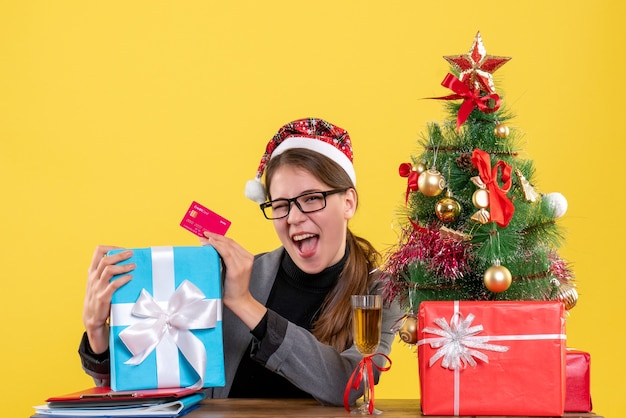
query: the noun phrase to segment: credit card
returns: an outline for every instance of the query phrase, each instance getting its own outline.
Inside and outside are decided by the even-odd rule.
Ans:
[[[207,231],[223,235],[226,233],[231,224],[231,222],[223,217],[205,207],[197,202],[193,201],[179,225],[198,236],[204,237],[204,232]]]

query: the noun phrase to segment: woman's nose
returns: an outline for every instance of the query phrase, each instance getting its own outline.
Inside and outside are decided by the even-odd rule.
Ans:
[[[306,219],[306,215],[301,211],[299,206],[294,202],[292,202],[291,205],[289,213],[287,219],[290,224],[301,222],[304,219]]]

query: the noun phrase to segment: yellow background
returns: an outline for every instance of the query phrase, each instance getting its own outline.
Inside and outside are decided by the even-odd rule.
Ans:
[[[154,245],[197,245],[197,239],[178,225],[191,200],[197,200],[233,221],[229,234],[254,253],[278,246],[271,223],[264,220],[258,208],[243,196],[244,182],[253,177],[266,142],[284,122],[307,116],[322,117],[348,130],[353,139],[360,197],[359,212],[350,226],[383,250],[395,242],[396,232],[392,227],[402,204],[406,181],[397,175],[397,166],[419,150],[416,142],[427,121],[442,119],[442,103],[421,98],[449,94],[440,84],[449,68],[442,56],[467,52],[478,29],[489,54],[514,57],[494,75],[500,92],[517,117],[512,124],[525,132],[523,149],[537,163],[537,189],[543,192],[559,191],[567,197],[570,209],[560,223],[568,230],[562,255],[574,264],[581,299],[568,318],[568,345],[592,353],[592,392],[595,410],[611,418],[625,414],[623,328],[626,293],[623,276],[624,240],[623,168],[626,148],[624,144],[624,6],[618,2],[597,1],[578,4],[563,0],[514,2],[492,1],[219,1],[2,1],[0,5],[0,200],[2,300],[0,307],[0,390],[2,417],[26,417],[47,397],[81,389],[92,385],[82,371],[76,351],[82,330],[81,315],[87,268],[96,244],[142,247]],[[415,355],[410,347],[397,342],[392,353],[393,365],[375,391],[378,398],[419,398]]]

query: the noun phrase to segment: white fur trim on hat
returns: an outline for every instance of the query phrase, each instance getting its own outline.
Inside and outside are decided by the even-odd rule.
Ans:
[[[326,142],[320,140],[316,140],[309,137],[303,137],[293,136],[285,139],[273,152],[271,158],[289,149],[298,148],[305,148],[319,153],[329,158],[333,161],[340,165],[349,176],[354,186],[356,187],[356,175],[353,164],[350,160],[344,153],[334,146]]]

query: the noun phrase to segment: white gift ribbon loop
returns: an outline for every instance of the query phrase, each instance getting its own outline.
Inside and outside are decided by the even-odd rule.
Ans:
[[[213,328],[217,325],[218,305],[215,299],[207,300],[201,290],[185,279],[172,295],[165,307],[155,301],[147,291],[143,289],[131,312],[133,316],[144,318],[120,332],[119,337],[134,356],[124,364],[135,365],[140,364],[157,346],[168,333],[200,378],[192,387],[200,388],[203,384],[206,365],[206,349],[201,341],[189,330]]]
[[[486,350],[500,352],[506,352],[510,348],[507,346],[502,346],[486,343],[490,340],[488,336],[477,336],[477,334],[483,331],[483,325],[470,326],[475,317],[471,312],[464,320],[459,312],[455,312],[451,318],[449,325],[444,318],[438,318],[433,321],[440,328],[428,327],[423,329],[424,333],[439,335],[439,338],[429,338],[421,342],[428,342],[432,348],[438,348],[429,361],[429,366],[433,365],[442,357],[441,366],[451,370],[459,370],[470,364],[473,368],[477,363],[475,358],[487,363],[489,362],[488,355],[478,350]]]

